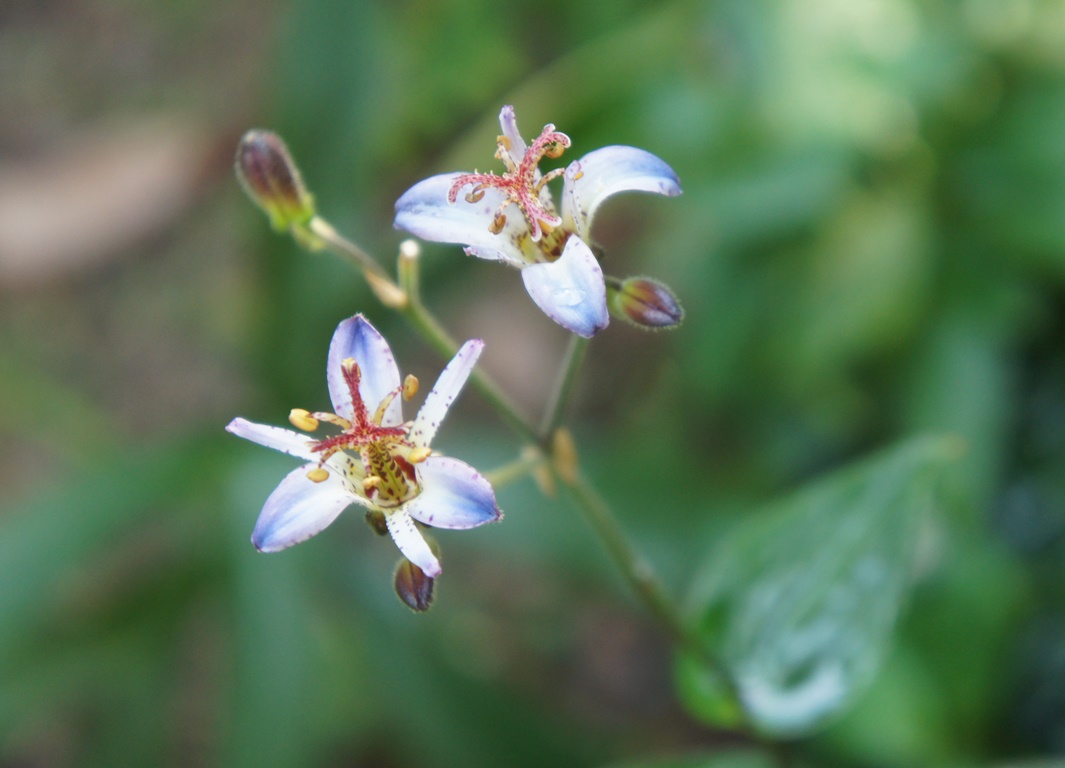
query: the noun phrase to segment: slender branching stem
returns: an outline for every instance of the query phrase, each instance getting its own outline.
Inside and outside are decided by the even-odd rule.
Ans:
[[[664,628],[676,644],[699,659],[719,680],[741,716],[741,730],[752,733],[750,719],[743,704],[736,681],[724,663],[709,651],[685,621],[677,605],[667,594],[651,566],[635,549],[623,531],[612,509],[583,474],[577,473],[568,478],[560,472],[558,477],[567,489],[575,504],[603,543],[613,561],[645,606]]]
[[[577,379],[588,348],[588,340],[572,333],[540,426],[539,435],[541,445],[548,446],[553,434],[563,421],[567,407],[574,392]]]
[[[545,465],[547,460],[545,455],[537,449],[530,448],[528,452],[524,454],[518,459],[485,472],[484,476],[491,484],[496,489],[521,479]]]
[[[676,603],[666,592],[650,565],[635,549],[625,534],[611,508],[585,476],[574,470],[555,473],[637,596],[678,646],[698,658],[721,682],[740,715],[737,729],[763,745],[781,765],[786,764],[787,754],[780,744],[759,737],[745,707],[736,681],[727,666],[709,650],[684,620]],[[511,482],[541,467],[554,446],[553,438],[564,420],[587,349],[589,341],[573,334],[563,358],[555,384],[538,429],[521,413],[495,381],[479,367],[474,368],[470,380],[502,418],[528,443],[539,448],[527,456],[488,473],[494,486]],[[399,311],[419,334],[445,358],[453,357],[459,347],[421,300],[417,251],[401,252],[398,283],[392,280],[376,261],[317,216],[308,227],[324,246],[345,258],[363,271],[378,297],[387,305]]]

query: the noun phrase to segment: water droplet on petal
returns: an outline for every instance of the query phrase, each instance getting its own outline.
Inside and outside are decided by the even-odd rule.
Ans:
[[[552,299],[557,306],[570,307],[577,306],[586,301],[586,292],[579,289],[559,289],[552,292]]]

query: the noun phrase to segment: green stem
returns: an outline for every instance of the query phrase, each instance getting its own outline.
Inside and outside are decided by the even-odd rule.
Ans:
[[[445,358],[453,357],[460,347],[443,328],[435,317],[421,301],[419,281],[418,256],[415,251],[401,251],[399,266],[400,287],[406,296],[406,301],[399,309],[408,322]],[[539,442],[536,430],[512,402],[496,382],[478,366],[470,374],[470,381],[507,423],[528,442]]]
[[[545,463],[546,458],[538,449],[530,448],[528,453],[513,461],[483,473],[485,477],[490,483],[496,489],[518,480],[529,474]]]
[[[372,257],[353,242],[340,235],[332,225],[320,216],[316,216],[307,224],[307,229],[327,247],[335,253],[345,258],[357,267],[367,273],[372,273],[375,277],[392,282],[383,267]]]
[[[540,444],[545,446],[549,445],[552,435],[562,422],[567,407],[575,389],[575,385],[588,347],[588,339],[572,334],[550,398],[546,407],[539,431]]]
[[[569,491],[576,504],[603,543],[612,559],[637,595],[652,614],[665,628],[675,643],[697,657],[720,680],[741,716],[741,730],[754,735],[750,716],[743,702],[735,679],[724,663],[710,652],[684,621],[677,606],[666,593],[650,565],[634,548],[624,533],[611,508],[584,476],[578,473],[570,478],[558,475]]]

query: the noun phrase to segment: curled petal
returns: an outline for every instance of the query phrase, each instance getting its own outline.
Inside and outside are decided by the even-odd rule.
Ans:
[[[414,447],[428,447],[451,405],[460,392],[479,357],[484,346],[482,340],[471,340],[466,342],[439,376],[435,385],[428,395],[413,424],[410,435]]]
[[[572,332],[586,338],[593,336],[609,324],[604,277],[600,267],[589,247],[574,234],[568,240],[559,259],[553,262],[530,265],[521,272],[527,291],[537,305],[557,323]]]
[[[306,460],[315,460],[318,456],[312,452],[310,447],[314,441],[303,434],[287,429],[250,422],[242,418],[235,418],[227,425],[226,430],[235,435],[272,449]]]
[[[525,263],[520,244],[521,237],[527,233],[528,226],[520,209],[513,205],[505,208],[506,222],[498,235],[491,231],[497,210],[506,197],[496,188],[485,189],[483,196],[473,203],[467,202],[461,189],[455,204],[449,203],[447,197],[452,184],[461,174],[452,173],[434,176],[419,182],[404,193],[396,203],[394,226],[429,241],[468,245],[467,253],[486,259],[502,261],[517,266]]]
[[[605,199],[614,194],[627,191],[640,191],[675,196],[681,193],[679,178],[668,164],[653,154],[637,148],[625,146],[609,146],[591,152],[567,167],[562,198],[562,217],[565,226],[586,237],[596,210]]]
[[[306,477],[314,465],[307,465],[293,471],[286,476],[267,500],[257,521],[251,539],[256,549],[267,553],[279,551],[308,539],[330,525],[345,508],[354,501],[346,483],[336,472],[329,472],[329,477],[319,483],[313,482]]]
[[[361,373],[360,392],[367,408],[372,415],[385,397],[400,387],[399,371],[387,342],[363,315],[359,314],[340,323],[333,335],[329,350],[327,366],[327,378],[329,390],[335,413],[347,419],[351,419],[353,409],[351,395],[342,373],[342,361],[352,357],[360,367]],[[382,426],[395,426],[402,423],[401,398],[396,396],[387,408],[382,421]]]
[[[503,107],[499,117],[502,133],[510,143],[509,154],[515,166],[520,164],[527,150],[527,146],[517,128],[514,108],[511,104]]]
[[[397,546],[406,558],[420,568],[430,578],[436,578],[442,571],[439,562],[418,530],[413,520],[403,507],[395,510],[386,512],[386,522],[389,532]]]
[[[404,510],[420,522],[435,527],[454,529],[467,529],[498,520],[503,516],[496,505],[494,492],[489,482],[470,466],[456,459],[447,457],[433,456],[417,467],[418,476],[422,489],[421,493],[404,506]]]

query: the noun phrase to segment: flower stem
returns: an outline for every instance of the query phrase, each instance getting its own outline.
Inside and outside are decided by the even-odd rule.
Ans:
[[[676,644],[699,659],[720,681],[740,716],[739,729],[755,738],[750,716],[742,700],[736,680],[723,662],[710,652],[684,621],[677,606],[665,591],[650,565],[635,549],[627,538],[609,505],[582,474],[578,473],[568,480],[562,473],[558,475],[578,507],[603,543],[615,564],[646,607],[662,625]]]
[[[531,448],[519,458],[484,473],[485,477],[495,489],[514,482],[531,473],[546,462],[545,456],[537,449]]]
[[[421,300],[419,278],[418,254],[416,250],[401,248],[399,267],[400,289],[405,293],[406,301],[398,309],[417,332],[445,358],[453,357],[459,347]],[[481,367],[477,365],[471,373],[469,380],[481,393],[506,422],[527,441],[538,443],[538,435],[534,427],[520,412],[501,388]]]
[[[544,447],[548,445],[554,432],[561,425],[567,407],[575,389],[576,381],[588,348],[588,340],[572,333],[550,398],[546,407],[539,431],[539,441]]]
[[[374,293],[387,306],[400,309],[406,301],[401,289],[391,278],[380,264],[355,243],[342,236],[329,222],[319,216],[314,216],[306,227],[312,236],[325,247],[344,258],[362,271]]]
[[[325,220],[316,215],[307,228],[327,248],[348,261],[361,270],[377,296],[385,305],[400,312],[418,333],[446,359],[453,357],[460,348],[422,302],[420,295],[417,245],[411,241],[411,246],[401,250],[399,265],[399,283],[392,280],[378,262],[354,243],[341,235]],[[539,443],[537,431],[510,400],[496,382],[479,367],[475,367],[470,376],[470,381],[513,429],[529,442]]]

